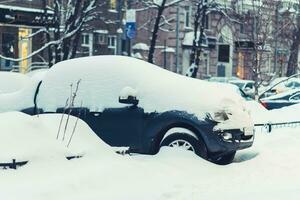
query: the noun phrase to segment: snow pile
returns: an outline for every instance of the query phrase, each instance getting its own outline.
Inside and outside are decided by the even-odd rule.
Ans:
[[[42,159],[38,162],[32,162],[16,170],[0,170],[0,196],[6,200],[17,200],[21,199],[28,200],[63,200],[70,199],[81,200],[116,199],[147,200],[189,199],[194,200],[217,200],[221,199],[244,200],[256,199],[273,200],[280,200],[285,199],[298,200],[300,192],[300,160],[296,158],[300,153],[300,141],[299,128],[293,128],[277,129],[269,134],[257,132],[254,147],[238,152],[232,164],[225,166],[220,166],[207,162],[190,152],[179,149],[173,149],[168,147],[162,148],[158,154],[153,156],[145,155],[121,156],[110,153],[105,144],[83,133],[90,133],[85,124],[79,121],[80,132],[76,132],[72,145],[90,149],[83,158],[67,161],[58,156],[53,157],[53,159]],[[8,133],[20,137],[21,133],[40,139],[34,139],[28,144],[27,148],[37,147],[39,142],[48,142],[49,144],[41,145],[34,151],[27,152],[37,154],[41,151],[48,153],[45,148],[50,148],[53,153],[64,153],[64,148],[57,150],[62,143],[54,139],[60,119],[60,115],[42,115],[38,117],[29,117],[20,113],[0,114],[1,121],[8,119],[6,126],[3,122],[0,127],[8,127],[16,122],[23,127],[23,131],[18,134]],[[299,106],[280,109],[282,116],[295,115]],[[1,146],[10,141],[6,140],[1,129]],[[2,148],[1,154],[9,152]],[[55,144],[49,145],[53,139]],[[40,120],[36,125],[35,120]],[[49,129],[56,131],[45,131]],[[49,140],[45,141],[47,136]]]
[[[20,111],[26,108],[30,108],[34,107],[34,95],[36,91],[36,89],[38,85],[38,81],[32,80],[31,80],[26,84],[25,84],[23,88],[17,91],[8,93],[0,93],[0,112],[16,111]]]
[[[27,165],[15,171],[0,171],[0,177],[1,197],[7,200],[16,200],[21,198],[27,200],[49,200],[53,199],[60,200],[70,199],[83,200],[87,199],[91,200],[102,199],[118,200],[116,199],[149,200],[187,199],[196,200],[200,198],[204,200],[234,199],[246,199],[282,200],[288,196],[291,200],[299,199],[300,185],[299,159],[294,158],[300,153],[299,146],[300,142],[299,129],[286,129],[268,135],[258,134],[253,148],[239,152],[232,164],[225,166],[218,166],[201,159],[190,152],[168,148],[163,148],[157,155],[151,156],[144,155],[105,157],[98,156],[86,157],[66,162],[47,162],[36,165]]]
[[[300,110],[300,104],[297,104],[289,106],[284,107],[280,109],[269,110],[265,109],[262,105],[254,101],[248,101],[247,103],[247,107],[250,111],[255,124],[274,123],[289,122],[300,121],[300,114],[299,116]]]
[[[8,93],[15,92],[21,89],[27,85],[31,80],[25,75],[19,73],[11,72],[0,72],[0,94],[3,93]]]
[[[137,43],[131,47],[133,48],[131,49],[135,50],[139,50],[148,51],[149,50],[149,46],[147,44],[143,43]]]
[[[11,162],[13,158],[19,161],[28,161],[32,162],[42,159],[66,160],[65,156],[84,155],[88,152],[98,150],[99,155],[104,152],[108,152],[108,146],[102,142],[89,127],[89,126],[79,119],[74,131],[74,128],[77,118],[70,116],[67,128],[65,125],[67,116],[65,116],[58,139],[56,139],[61,119],[61,115],[57,114],[46,114],[38,116],[31,116],[18,112],[0,113],[0,135],[1,139],[0,152],[0,162]],[[74,132],[71,142],[70,140],[73,130]],[[65,134],[64,132],[65,126],[66,130]]]
[[[30,77],[32,79],[37,81],[41,81],[44,77],[48,71],[50,69],[37,69],[39,70],[35,70],[27,73],[26,75]]]
[[[213,112],[217,110],[221,110],[225,107],[226,99],[228,99],[235,104],[235,109],[242,109],[241,105],[245,102],[231,87],[194,79],[173,73],[156,66],[140,60],[127,57],[117,56],[98,56],[71,60],[58,63],[49,70],[42,83],[37,100],[38,107],[42,108],[46,111],[55,111],[57,107],[64,107],[66,101],[70,96],[71,84],[73,84],[73,91],[78,80],[81,80],[75,102],[75,106],[79,106],[83,101],[83,107],[88,107],[92,111],[100,111],[106,108],[118,108],[126,106],[118,101],[122,90],[127,86],[139,91],[139,106],[143,108],[146,112],[163,112],[171,110],[177,110],[186,111],[199,117],[205,117],[207,112]]]

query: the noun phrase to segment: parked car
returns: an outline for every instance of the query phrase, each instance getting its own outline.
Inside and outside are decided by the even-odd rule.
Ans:
[[[235,76],[231,77],[212,77],[207,80],[210,82],[216,82],[227,83],[234,80],[242,80],[237,77],[233,77]]]
[[[254,127],[249,113],[243,105],[244,99],[230,87],[190,78],[170,72],[152,64],[137,59],[120,56],[97,56],[70,60],[56,64],[49,70],[35,91],[31,106],[24,107],[23,112],[33,115],[39,113],[69,113],[84,120],[102,140],[112,146],[121,147],[129,147],[130,152],[146,154],[156,154],[162,146],[177,147],[192,151],[203,158],[218,164],[226,164],[231,162],[237,150],[248,148],[252,145],[254,137]]]
[[[282,77],[278,78],[274,79],[275,80],[271,82],[269,87],[276,86],[272,88],[271,92],[278,94],[289,90],[292,89],[300,89],[300,79],[298,78],[292,78],[288,79],[288,77]],[[282,83],[279,83],[280,82]],[[279,85],[276,85],[277,84]]]
[[[276,109],[295,104],[300,103],[300,89],[296,89],[292,90],[268,97],[260,100],[263,106],[269,110]]]
[[[255,82],[251,80],[231,80],[233,81],[229,81],[229,83],[233,84],[239,87],[244,93],[253,98],[254,98],[255,92],[255,88],[254,86]]]

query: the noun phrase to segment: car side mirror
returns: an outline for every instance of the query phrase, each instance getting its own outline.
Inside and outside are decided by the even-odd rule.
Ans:
[[[126,104],[134,105],[134,106],[138,105],[139,101],[137,98],[137,91],[134,89],[130,87],[126,87],[122,89],[119,97],[119,103]]]
[[[250,91],[252,89],[249,87],[247,87],[243,90],[246,92]]]

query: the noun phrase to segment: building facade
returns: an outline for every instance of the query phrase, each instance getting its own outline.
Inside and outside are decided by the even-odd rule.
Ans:
[[[27,37],[44,26],[44,22],[42,17],[44,13],[44,6],[45,1],[40,0],[30,1],[14,0],[16,1],[8,1],[0,2],[0,54],[3,56],[0,59],[0,70],[10,71],[15,67],[19,69],[21,72],[25,72],[30,65],[34,62],[44,62],[43,57],[35,56],[31,57],[30,54],[36,50],[40,48],[43,41],[43,37]],[[3,57],[12,58],[29,58],[17,62],[8,59],[4,59]]]
[[[289,20],[298,14],[299,8],[297,1],[245,0],[238,1],[234,0],[213,1],[218,3],[218,9],[215,7],[208,7],[204,25],[205,27],[204,35],[205,35],[201,58],[200,66],[197,77],[200,78],[206,78],[214,76],[227,77],[235,76],[244,79],[254,79],[254,75],[253,71],[256,65],[260,78],[267,78],[275,75],[280,76],[285,74],[291,42],[291,34],[288,39],[285,34],[278,34],[282,32],[292,33],[291,26]],[[166,9],[161,23],[168,19],[168,26],[162,26],[158,36],[155,54],[155,64],[159,65],[174,72],[185,74],[190,65],[190,58],[194,35],[194,18],[196,10],[196,4],[189,1],[184,1],[179,4]],[[148,23],[150,19],[155,19],[157,11],[154,9],[149,9],[142,12],[137,12],[137,24],[138,30],[137,37],[134,41],[133,51],[142,59],[147,59],[147,52],[152,34],[153,23]],[[176,45],[177,40],[179,43],[179,49]],[[205,1],[209,5],[210,1]]]

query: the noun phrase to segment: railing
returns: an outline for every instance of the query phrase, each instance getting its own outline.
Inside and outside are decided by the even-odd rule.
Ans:
[[[253,126],[257,127],[261,127],[266,129],[269,134],[274,128],[279,128],[292,127],[296,127],[300,126],[300,121],[294,121],[292,122],[286,122],[272,123],[256,124]]]

